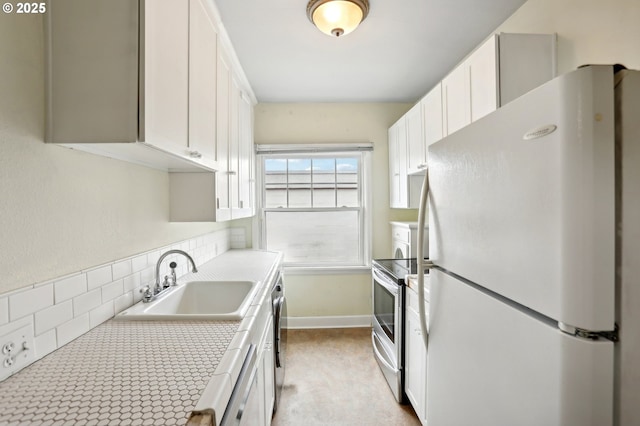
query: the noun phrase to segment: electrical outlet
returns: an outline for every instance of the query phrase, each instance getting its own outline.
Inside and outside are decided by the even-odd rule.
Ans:
[[[0,381],[3,380],[31,363],[35,358],[35,352],[33,330],[32,324],[28,324],[4,336],[0,340]]]

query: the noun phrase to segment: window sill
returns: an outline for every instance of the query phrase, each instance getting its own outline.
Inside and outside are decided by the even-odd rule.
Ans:
[[[347,266],[325,267],[303,266],[286,266],[285,264],[284,269],[285,273],[291,275],[338,275],[361,274],[371,273],[371,266]]]

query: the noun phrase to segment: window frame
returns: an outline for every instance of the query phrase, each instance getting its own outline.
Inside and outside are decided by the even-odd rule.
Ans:
[[[266,249],[267,239],[266,218],[267,212],[328,212],[355,211],[359,212],[359,231],[360,237],[357,263],[314,263],[286,262],[282,265],[290,272],[302,275],[307,274],[339,274],[360,273],[371,268],[371,225],[372,221],[371,206],[371,156],[372,144],[316,144],[312,145],[288,145],[285,149],[284,145],[257,145],[256,171],[258,193],[256,198],[257,210],[254,233],[256,246],[262,249]],[[356,158],[358,163],[358,198],[360,202],[360,207],[266,207],[265,165],[266,159],[282,159],[299,158],[303,159],[330,158]],[[313,188],[311,188],[311,199],[313,204]],[[336,180],[336,198],[337,196],[337,178]]]

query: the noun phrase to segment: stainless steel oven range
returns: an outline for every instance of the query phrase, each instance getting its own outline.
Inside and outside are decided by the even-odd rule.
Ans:
[[[404,321],[406,275],[416,274],[417,267],[416,258],[411,259],[381,259],[372,261],[372,295],[373,299],[372,342],[374,355],[395,398],[399,402],[405,402],[406,398],[404,394]]]

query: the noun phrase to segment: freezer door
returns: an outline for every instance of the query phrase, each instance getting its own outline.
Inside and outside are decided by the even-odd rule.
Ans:
[[[429,256],[435,264],[568,325],[594,331],[614,330],[615,229],[614,104],[612,67],[585,67],[561,76],[528,93],[480,120],[429,147],[429,174],[431,189],[429,205]]]
[[[442,272],[431,270],[431,297],[429,322],[430,340],[427,355],[427,425],[432,426],[607,426],[613,424],[613,343],[606,341],[594,341],[579,339],[561,332],[550,324],[512,307]]]

